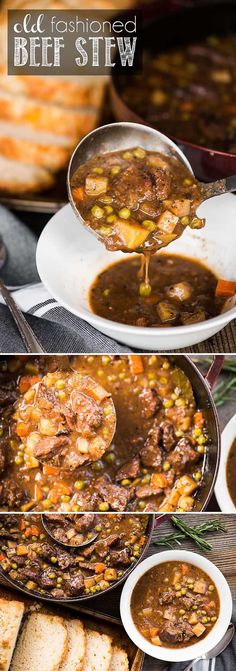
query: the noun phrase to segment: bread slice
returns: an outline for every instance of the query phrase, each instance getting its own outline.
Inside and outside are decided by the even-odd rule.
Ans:
[[[0,120],[0,154],[5,157],[12,160],[17,160],[48,168],[51,171],[60,169],[67,164],[72,151],[75,144],[70,137],[56,134],[51,132],[38,132],[35,130],[30,130],[24,125],[16,124]]]
[[[85,655],[85,633],[83,625],[81,621],[77,619],[71,620],[65,620],[66,627],[68,636],[68,653],[64,661],[60,666],[60,671],[82,671],[84,657]]]
[[[110,665],[109,671],[129,671],[129,662],[127,654],[122,648],[118,646],[114,646],[114,648],[112,648],[112,657]]]
[[[86,637],[85,658],[83,664],[82,671],[109,671],[112,655],[112,649],[111,638],[105,634],[101,634],[96,631],[86,629]]]
[[[13,194],[24,194],[38,191],[50,188],[54,182],[54,177],[48,170],[42,167],[33,165],[18,161],[10,160],[0,155],[0,190]]]
[[[24,626],[16,647],[11,666],[11,671],[57,671],[68,653],[67,637],[67,630],[64,624],[63,618],[36,612],[30,615]]]
[[[10,601],[6,599],[0,598],[0,667],[1,671],[8,671],[16,642],[24,611],[24,605],[22,602],[14,601]]]

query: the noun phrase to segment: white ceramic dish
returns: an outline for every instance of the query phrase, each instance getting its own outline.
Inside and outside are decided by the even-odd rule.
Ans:
[[[236,413],[228,423],[224,429],[222,433],[221,440],[221,452],[219,468],[218,474],[215,486],[215,495],[219,506],[222,512],[228,513],[235,512],[236,508],[230,496],[227,484],[226,469],[229,452],[232,444],[236,436]]]
[[[107,320],[96,315],[91,310],[88,297],[90,287],[97,274],[106,268],[110,263],[125,257],[122,252],[108,252],[92,233],[81,224],[69,204],[55,214],[45,227],[38,242],[36,258],[38,271],[42,281],[52,296],[68,310],[91,324],[100,331],[122,343],[140,350],[165,351],[193,345],[210,337],[219,331],[236,316],[236,305],[212,319],[194,325],[166,328],[143,328],[121,324]],[[205,202],[199,209],[199,214],[207,219],[206,228],[198,231],[186,230],[181,238],[168,246],[166,253],[175,253],[191,257],[201,261],[223,278],[236,281],[235,249],[236,245],[236,197],[231,194],[225,194]]]
[[[229,625],[232,614],[232,598],[230,589],[226,580],[220,570],[211,562],[203,556],[195,553],[183,550],[175,550],[157,553],[149,557],[137,565],[126,581],[122,591],[120,603],[120,612],[123,625],[128,635],[135,644],[145,653],[157,659],[172,662],[178,662],[190,660],[205,654],[209,651],[221,640]],[[181,561],[191,563],[206,572],[215,583],[220,597],[220,611],[218,619],[213,628],[206,637],[194,644],[183,648],[169,648],[164,646],[155,646],[142,636],[134,624],[130,608],[131,598],[134,587],[143,574],[153,567],[167,561]]]

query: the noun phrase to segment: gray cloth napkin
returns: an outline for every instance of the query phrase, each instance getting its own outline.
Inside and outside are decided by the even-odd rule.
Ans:
[[[27,321],[31,326],[46,352],[88,353],[92,352],[113,353],[126,352],[130,349],[102,334],[83,320],[71,314],[61,306],[57,305],[47,311],[42,319],[31,314],[26,315]],[[35,257],[37,242],[36,236],[8,210],[0,205],[0,233],[6,245],[8,253],[7,261],[1,272],[2,280],[10,287],[28,284],[34,284],[40,281],[36,268]],[[0,353],[17,353],[25,351],[20,335],[8,309],[5,305],[0,305]]]
[[[236,634],[233,638],[231,643],[225,651],[221,655],[216,658],[215,663],[215,671],[234,671],[236,668]],[[164,662],[160,662],[148,656],[145,657],[144,671],[183,671],[189,662],[177,663],[170,665]],[[198,665],[193,665],[192,671],[205,671],[207,665],[206,661],[205,663],[199,662]],[[236,625],[236,601],[233,601],[233,607],[232,622]]]

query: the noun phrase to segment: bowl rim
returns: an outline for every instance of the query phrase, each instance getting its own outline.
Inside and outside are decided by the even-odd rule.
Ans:
[[[154,658],[170,662],[187,661],[207,653],[219,642],[229,626],[232,614],[233,603],[231,591],[227,581],[223,574],[217,566],[203,555],[183,549],[178,551],[174,549],[156,553],[143,560],[134,570],[127,579],[123,587],[120,600],[120,613],[122,622],[127,634],[136,645],[144,652]],[[139,632],[133,621],[130,608],[130,603],[133,590],[139,579],[151,568],[166,561],[185,561],[199,567],[208,574],[215,583],[220,597],[220,610],[219,617],[213,628],[205,638],[192,645],[182,648],[170,648],[162,646],[156,646],[148,642]]]
[[[236,437],[236,414],[234,414],[229,421],[225,427],[221,435],[221,449],[219,466],[217,478],[216,479],[214,492],[219,506],[221,511],[225,513],[236,513],[236,508],[230,495],[227,483],[227,477],[226,472],[227,462],[229,454],[233,441]]]
[[[236,305],[228,310],[214,317],[201,322],[189,325],[166,327],[141,327],[123,324],[115,321],[109,320],[93,313],[91,309],[86,309],[80,306],[76,309],[72,309],[71,304],[65,300],[52,288],[50,283],[41,278],[41,264],[40,260],[41,250],[41,246],[49,226],[52,225],[53,220],[64,213],[69,211],[76,217],[75,212],[70,202],[65,205],[49,219],[40,236],[37,244],[36,255],[36,263],[38,272],[43,283],[50,294],[57,300],[59,304],[66,308],[69,312],[76,315],[99,329],[97,330],[108,329],[112,332],[132,336],[140,335],[146,338],[155,336],[160,338],[165,337],[171,338],[178,336],[187,335],[191,333],[203,333],[216,327],[218,330],[225,325],[232,321],[236,316]],[[67,217],[65,217],[65,222],[67,221]],[[90,307],[88,300],[88,308]],[[204,339],[208,336],[204,335]]]

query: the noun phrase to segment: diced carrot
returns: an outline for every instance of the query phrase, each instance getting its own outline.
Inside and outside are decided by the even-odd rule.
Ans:
[[[167,398],[170,392],[170,387],[167,385],[158,387],[158,396],[161,396],[163,398]],[[172,411],[172,408],[171,409]]]
[[[201,411],[197,411],[194,415],[194,423],[197,428],[202,428],[204,425],[204,417],[202,412]]]
[[[75,200],[82,201],[84,200],[85,193],[84,188],[83,186],[78,186],[80,187],[73,188],[72,192],[75,199]]]
[[[52,503],[56,503],[58,502],[60,497],[63,496],[67,496],[71,494],[71,488],[67,484],[60,481],[59,481],[54,484],[54,486],[51,490],[48,495],[48,497]]]
[[[168,481],[165,475],[161,473],[154,473],[153,475],[152,473],[150,484],[155,487],[159,487],[163,489],[164,489],[167,487],[168,483]]]
[[[38,537],[40,535],[40,531],[39,531],[38,527],[34,526],[30,526],[32,527],[28,527],[25,531],[25,534],[26,538],[31,537],[29,536],[34,536]]]
[[[44,464],[43,467],[43,474],[47,476],[52,475],[58,475],[60,469],[59,469],[56,467],[51,466]]]
[[[22,518],[19,523],[19,527],[20,531],[24,531],[26,527],[26,524],[24,520]]]
[[[20,393],[24,394],[31,386],[35,384],[41,379],[40,376],[32,376],[26,375],[28,376],[21,376],[19,383],[19,389]]]
[[[185,575],[188,573],[189,568],[187,564],[182,564],[181,569],[182,567],[182,574]]]
[[[100,574],[98,573],[102,573],[106,568],[106,565],[103,563],[98,563],[100,562],[96,563],[95,568],[95,573]]]
[[[2,561],[6,558],[4,554],[0,554],[0,561]]]
[[[25,437],[29,435],[30,430],[30,426],[24,422],[18,422],[16,428],[16,434],[20,437]]]
[[[216,288],[215,293],[216,297],[231,297],[235,295],[236,291],[236,282],[223,280],[224,279],[219,279]]]
[[[43,492],[40,486],[39,486],[37,482],[35,485],[34,496],[35,500],[39,502],[40,501],[43,499]]]
[[[142,359],[140,355],[129,355],[128,357],[130,369],[132,374],[135,375],[142,373],[144,369]]]
[[[208,602],[210,603],[204,604],[204,608],[207,612],[215,608],[215,601],[211,600],[213,601]]]
[[[150,636],[151,638],[156,636],[158,633],[158,628],[156,627],[150,627],[149,632],[150,632]]]

